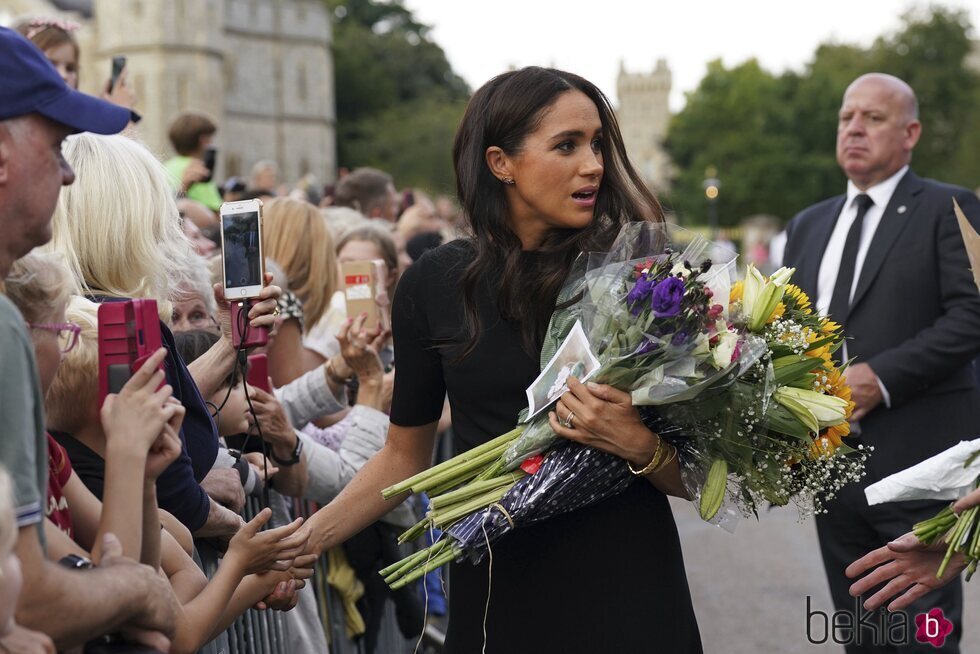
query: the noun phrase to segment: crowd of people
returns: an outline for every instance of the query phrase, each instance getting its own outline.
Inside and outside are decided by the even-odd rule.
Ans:
[[[662,442],[623,392],[573,380],[555,411],[558,434],[620,456],[644,479],[616,497],[516,532],[495,549],[491,565],[454,564],[448,606],[440,583],[427,579],[392,593],[376,572],[401,558],[396,535],[420,521],[424,506],[382,500],[380,490],[431,465],[439,436],[450,433],[455,451],[465,450],[509,429],[525,401],[524,390],[538,374],[538,350],[564,276],[579,252],[604,249],[628,220],[664,221],[663,210],[629,163],[609,100],[588,80],[553,69],[529,68],[497,76],[474,94],[458,130],[453,155],[460,209],[412,189],[400,192],[390,174],[370,168],[355,169],[325,188],[306,178],[290,188],[271,161],[258,162],[248,179],[217,180],[208,153],[220,125],[196,112],[175,116],[169,134],[176,156],[162,163],[142,145],[125,73],[99,99],[77,92],[78,47],[67,24],[36,19],[0,34],[0,465],[0,595],[0,650],[30,653],[102,645],[124,651],[196,652],[252,607],[285,612],[289,652],[325,652],[329,648],[310,580],[318,557],[326,556],[340,596],[348,614],[348,630],[376,652],[384,604],[391,600],[405,637],[422,634],[428,614],[450,614],[447,645],[452,652],[702,651],[668,495],[686,496],[678,459],[651,472]],[[980,431],[974,376],[962,364],[979,354],[980,306],[943,194],[953,193],[976,216],[980,205],[973,194],[915,177],[907,168],[920,130],[913,91],[895,78],[870,74],[848,88],[840,118],[838,156],[850,181],[846,196],[809,208],[790,223],[785,260],[798,268],[804,288],[846,328],[860,439],[877,448],[870,476],[878,479]],[[937,504],[870,509],[856,485],[817,524],[835,602],[847,607],[846,566],[854,577],[877,565],[875,605],[912,587],[902,604],[937,603],[961,625],[959,586],[949,574],[944,589],[921,572],[936,555],[899,537]],[[268,344],[247,352],[266,355],[268,376],[257,379],[235,337],[220,256],[222,202],[262,199],[265,278],[246,316],[251,329],[269,329]],[[133,300],[154,301],[163,345],[133,371],[118,392],[100,397],[100,306]],[[367,324],[368,314],[348,312],[343,264],[377,261],[377,306],[393,320]],[[220,566],[209,578],[194,559],[206,548],[220,553]],[[913,289],[915,305],[894,302],[894,285]],[[261,498],[264,509],[245,519],[248,497]],[[571,627],[592,622],[600,611],[603,625],[593,633]],[[323,506],[304,522],[299,504]],[[591,560],[587,574],[571,574],[585,555]],[[468,235],[460,238],[459,212],[466,216]],[[909,228],[896,217],[923,217]],[[630,538],[609,538],[629,524]]]

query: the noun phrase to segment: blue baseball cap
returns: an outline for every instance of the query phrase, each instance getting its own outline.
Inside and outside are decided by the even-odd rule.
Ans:
[[[40,50],[32,43],[14,30],[0,27],[0,121],[33,113],[37,113],[71,128],[77,132],[92,132],[98,134],[114,134],[122,131],[131,120],[133,114],[130,110],[77,91],[69,87]]]

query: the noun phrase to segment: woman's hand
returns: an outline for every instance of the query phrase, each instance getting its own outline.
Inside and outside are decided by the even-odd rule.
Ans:
[[[271,509],[265,508],[242,528],[230,541],[225,557],[240,569],[243,575],[252,574],[259,574],[272,570],[286,571],[293,566],[295,558],[303,553],[307,543],[308,531],[299,529],[303,522],[303,518],[298,518],[288,525],[259,532],[272,516]]]
[[[654,456],[659,442],[659,437],[648,429],[641,421],[639,413],[632,403],[630,394],[609,386],[591,383],[583,384],[575,377],[568,377],[569,391],[562,395],[554,410],[549,412],[549,424],[557,435],[611,453],[628,461],[638,468],[646,466]],[[571,425],[566,427],[571,412]]]
[[[174,397],[168,398],[168,403],[173,404],[175,409],[173,416],[165,423],[158,437],[150,447],[148,451],[145,467],[145,483],[150,484],[154,483],[158,478],[179,456],[182,448],[179,433],[186,410]]]
[[[278,300],[282,293],[281,288],[272,284],[272,276],[269,272],[264,275],[264,287],[257,298],[250,298],[251,305],[248,317],[252,328],[264,327],[270,331],[274,328],[277,316]],[[226,339],[229,344],[233,343],[231,322],[230,301],[225,297],[223,284],[214,284],[213,291],[217,306],[217,318],[221,327],[222,337]]]
[[[885,583],[884,587],[864,602],[865,610],[874,611],[894,597],[899,596],[887,605],[889,611],[901,610],[928,593],[943,586],[956,577],[966,567],[965,556],[955,552],[941,579],[937,579],[936,575],[948,547],[941,539],[929,546],[922,544],[913,533],[909,532],[892,542],[867,554],[847,567],[844,573],[851,579],[865,575],[849,587],[849,593],[856,598],[871,589]]]
[[[363,328],[367,316],[364,312],[352,319],[348,319],[341,327],[336,337],[340,345],[340,355],[332,358],[330,364],[333,371],[340,379],[355,374],[362,382],[374,378],[380,380],[383,370],[379,354],[391,332],[377,328],[369,330]]]
[[[250,411],[246,416],[254,431],[254,423],[256,419],[261,427],[262,438],[274,447],[278,446],[285,452],[291,452],[295,447],[297,437],[281,403],[272,395],[257,387],[248,386],[247,390],[251,401],[251,405],[255,412],[255,418]]]
[[[164,427],[173,417],[180,405],[168,401],[172,396],[172,386],[163,383],[166,375],[159,368],[167,353],[166,348],[159,348],[126,383],[118,394],[108,394],[100,414],[107,441],[107,447],[134,447],[138,453],[145,455],[160,435]]]

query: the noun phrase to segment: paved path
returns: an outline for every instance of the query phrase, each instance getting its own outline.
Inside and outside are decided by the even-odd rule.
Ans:
[[[831,614],[833,610],[826,584],[812,519],[799,524],[795,510],[789,508],[764,514],[761,521],[741,520],[734,535],[699,520],[691,504],[678,500],[671,500],[682,542],[688,576],[706,654],[790,654],[843,653],[843,647],[831,644],[821,646],[809,644],[806,634],[806,596],[810,595],[812,607]],[[966,588],[965,614],[974,618],[966,625],[961,654],[980,654],[980,578],[979,574]]]

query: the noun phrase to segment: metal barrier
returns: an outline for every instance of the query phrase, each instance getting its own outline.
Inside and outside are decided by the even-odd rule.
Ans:
[[[201,654],[304,654],[290,651],[286,616],[282,612],[270,610],[260,611],[251,608],[241,616],[220,636],[201,648]],[[328,561],[326,554],[317,561],[314,576],[309,582],[313,586],[319,617],[331,654],[368,654],[362,640],[353,641],[346,637],[344,609],[337,595],[327,583]],[[412,654],[417,651],[421,654],[439,651],[431,646],[417,646],[417,639],[405,639],[399,630],[393,605],[389,598],[385,603],[383,616],[375,654]],[[210,580],[219,564],[219,553],[205,541],[195,541],[195,559]],[[294,515],[310,516],[318,508],[310,502],[291,501]],[[262,508],[260,500],[249,497],[242,515],[246,521],[252,519]],[[314,654],[326,654],[318,651]]]

